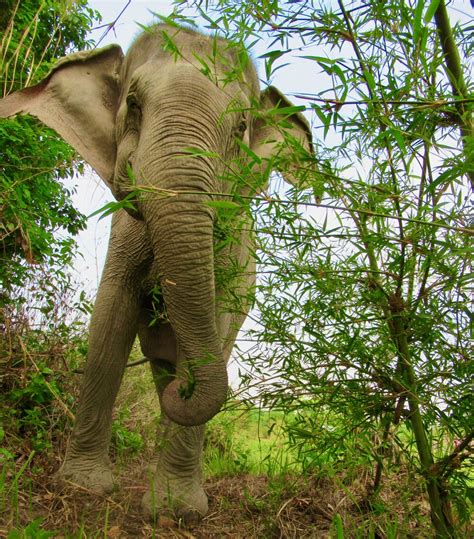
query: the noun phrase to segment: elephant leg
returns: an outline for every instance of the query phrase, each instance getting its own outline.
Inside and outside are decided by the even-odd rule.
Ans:
[[[208,499],[202,487],[202,453],[205,425],[187,427],[181,426],[170,420],[162,410],[157,436],[156,452],[150,477],[151,483],[150,489],[142,499],[143,513],[155,520],[160,512],[169,513],[184,520],[188,524],[199,521],[208,511]],[[154,382],[161,402],[164,389],[175,375],[176,353],[176,343],[172,329],[168,324],[158,329],[141,326],[139,332],[143,353],[149,357]]]
[[[114,217],[109,252],[90,323],[88,359],[83,377],[82,386],[75,422],[66,453],[65,460],[59,472],[59,476],[100,494],[111,491],[114,486],[108,455],[108,447],[110,442],[113,406],[122,380],[124,369],[137,333],[140,296],[138,286],[137,258],[126,257],[129,238],[140,238],[139,229],[130,235],[130,228],[137,225],[133,225],[133,220],[126,215]]]
[[[111,434],[112,410],[121,382],[125,366],[136,334],[137,318],[137,299],[126,287],[115,284],[103,283],[99,290],[91,321],[89,344],[89,355],[84,374],[84,378],[75,423],[66,454],[65,461],[60,471],[63,477],[98,493],[110,492],[114,486],[108,458],[108,448]]]

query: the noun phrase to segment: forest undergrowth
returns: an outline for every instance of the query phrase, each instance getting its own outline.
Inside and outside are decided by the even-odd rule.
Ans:
[[[205,488],[210,500],[210,512],[199,525],[189,528],[163,515],[155,524],[143,519],[139,503],[150,482],[148,465],[153,457],[159,414],[159,405],[148,364],[142,364],[127,369],[115,409],[110,454],[118,488],[109,496],[99,496],[75,485],[56,481],[56,473],[64,456],[68,437],[72,426],[84,362],[87,354],[86,314],[91,308],[86,297],[77,295],[70,283],[50,291],[49,302],[24,302],[20,308],[3,308],[0,393],[0,536],[10,539],[23,538],[168,537],[203,538],[293,538],[336,537],[365,538],[432,537],[429,502],[410,455],[400,451],[394,442],[386,458],[381,486],[374,496],[373,487],[377,468],[367,454],[363,431],[355,432],[350,440],[344,433],[344,455],[317,452],[315,440],[307,440],[303,446],[289,439],[298,424],[298,414],[288,411],[258,407],[248,401],[229,398],[226,408],[209,423],[205,442],[204,461]],[[141,357],[138,346],[133,349],[130,363]],[[365,442],[376,446],[381,441],[374,438]],[[403,433],[409,439],[410,431]]]
[[[128,370],[120,393],[113,428],[111,455],[118,486],[111,496],[98,496],[74,485],[57,482],[55,476],[63,457],[71,422],[63,407],[70,406],[77,393],[79,375],[71,371],[59,375],[44,369],[32,374],[20,365],[26,381],[21,391],[18,387],[9,394],[22,395],[23,417],[18,417],[18,403],[13,403],[16,413],[3,418],[0,483],[0,537],[15,538],[169,537],[202,538],[404,537],[430,537],[429,503],[399,454],[377,500],[368,502],[374,471],[356,459],[350,464],[321,463],[311,471],[303,473],[297,454],[288,447],[281,431],[284,414],[247,407],[242,403],[233,402],[210,423],[207,433],[204,460],[205,488],[210,500],[210,510],[202,523],[191,529],[163,515],[156,524],[143,520],[139,504],[149,482],[147,466],[152,457],[159,409],[148,366],[142,365]],[[57,368],[64,368],[64,350],[55,349]]]
[[[429,503],[404,456],[394,453],[392,467],[377,498],[370,498],[374,470],[355,453],[353,462],[316,460],[313,466],[302,465],[303,456],[290,445],[283,428],[293,419],[283,412],[260,409],[243,401],[229,400],[227,407],[208,424],[204,457],[205,488],[210,500],[210,512],[199,525],[189,529],[163,515],[155,525],[143,519],[139,503],[150,481],[147,467],[154,454],[155,435],[159,418],[159,405],[148,365],[143,364],[127,369],[116,406],[110,453],[118,488],[109,496],[99,496],[75,485],[56,481],[56,474],[63,458],[74,415],[83,364],[87,353],[87,343],[82,318],[71,321],[71,312],[66,306],[73,303],[67,290],[57,291],[56,309],[32,321],[27,314],[35,311],[30,305],[19,311],[4,311],[0,405],[0,536],[10,539],[23,538],[163,537],[206,538],[403,537],[430,537]],[[87,313],[89,303],[82,297],[81,308]],[[133,351],[131,361],[140,357],[138,347]]]

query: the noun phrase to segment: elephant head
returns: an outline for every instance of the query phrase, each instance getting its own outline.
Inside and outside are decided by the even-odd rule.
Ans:
[[[227,392],[227,377],[221,342],[216,330],[213,235],[215,207],[208,202],[236,189],[229,179],[228,166],[237,166],[249,176],[238,189],[253,194],[263,187],[276,155],[297,165],[304,151],[311,152],[311,136],[307,121],[275,87],[269,87],[260,93],[255,67],[237,46],[223,40],[207,37],[187,29],[156,25],[137,38],[125,57],[118,45],[72,54],[60,60],[44,80],[38,84],[7,96],[0,103],[0,118],[22,113],[32,114],[56,131],[93,167],[119,200],[136,189],[143,194],[137,197],[132,215],[146,223],[169,320],[175,332],[182,357],[182,366],[178,365],[178,378],[169,384],[163,397],[163,407],[170,418],[183,425],[203,424],[220,409]],[[288,169],[287,180],[294,178]]]

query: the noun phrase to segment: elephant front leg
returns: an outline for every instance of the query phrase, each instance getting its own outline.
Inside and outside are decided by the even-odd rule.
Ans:
[[[157,453],[153,463],[154,470],[150,477],[151,484],[150,489],[145,495],[142,501],[143,510],[146,515],[155,520],[161,514],[170,514],[183,520],[187,524],[198,522],[208,512],[208,500],[202,485],[202,455],[205,425],[183,427],[173,422],[162,412],[158,434]],[[175,369],[166,361],[152,360],[151,366],[160,401],[163,390],[169,382],[169,378]]]
[[[68,446],[64,463],[59,471],[61,477],[97,493],[103,494],[112,490],[114,485],[108,454],[108,448],[111,434],[112,410],[120,385],[125,367],[137,330],[138,294],[122,283],[103,281],[100,286],[90,325],[89,350],[74,428]]]

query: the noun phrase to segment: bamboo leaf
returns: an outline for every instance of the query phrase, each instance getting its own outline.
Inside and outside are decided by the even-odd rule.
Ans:
[[[204,157],[216,159],[220,158],[219,154],[215,152],[209,151],[194,147],[188,147],[183,150],[184,154],[188,154],[197,157]],[[186,155],[182,156],[186,158]]]
[[[414,42],[417,43],[421,32],[422,24],[422,15],[425,2],[424,0],[418,0],[415,9],[413,16],[413,32]]]
[[[295,106],[279,107],[273,108],[266,111],[267,116],[290,116],[299,113],[304,112],[307,108],[303,105],[293,105]]]
[[[206,201],[206,205],[213,208],[224,210],[233,210],[240,209],[240,205],[232,201],[228,200],[213,200],[209,201]]]
[[[424,20],[425,24],[429,24],[433,17],[438,7],[440,0],[431,0],[429,5],[425,13]]]
[[[260,157],[252,151],[252,149],[246,144],[241,140],[239,138],[235,138],[236,142],[239,147],[251,158],[251,164],[255,163],[260,164],[262,161]]]

